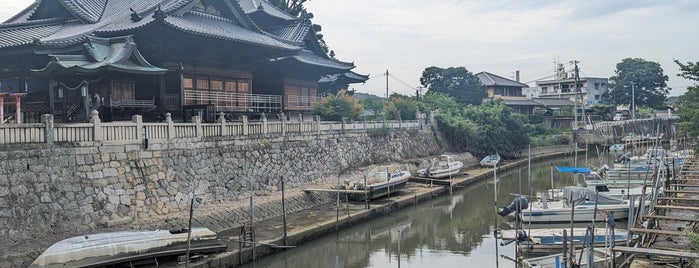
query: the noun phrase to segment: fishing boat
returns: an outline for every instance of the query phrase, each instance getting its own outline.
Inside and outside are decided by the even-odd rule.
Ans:
[[[154,260],[159,257],[186,255],[188,235],[187,230],[178,230],[174,231],[164,230],[154,230],[152,231],[130,231],[103,233],[78,236],[59,241],[48,248],[28,267],[33,268],[84,267],[93,267],[114,266],[122,264],[129,266],[132,262],[150,260]],[[226,249],[227,245],[217,239],[216,233],[206,228],[192,228],[189,249],[190,254],[218,252]]]
[[[609,212],[613,212],[613,218],[616,220],[628,218],[629,208],[629,200],[624,200],[604,195],[593,190],[577,186],[565,187],[563,195],[566,197],[562,200],[549,202],[545,195],[542,195],[538,202],[531,203],[529,208],[523,208],[518,215],[523,222],[540,223],[583,222],[604,221],[605,218],[601,211]],[[498,214],[502,216],[506,216],[517,210],[509,207],[517,204],[514,203],[501,209]],[[520,199],[525,197],[518,196]]]
[[[592,251],[592,264],[590,264],[590,250],[588,249],[574,251],[576,266],[573,267],[590,268],[605,268],[608,263],[614,258],[620,257],[621,253],[619,252],[612,254],[611,250],[602,248],[594,248]],[[550,268],[567,267],[563,265],[564,261],[564,254],[562,253],[550,255],[525,259],[522,261],[523,267],[538,268]]]
[[[390,165],[392,166],[378,166],[369,170],[367,174],[366,180],[347,181],[342,188],[353,191],[346,191],[349,199],[356,200],[374,199],[388,195],[404,187],[412,174],[405,167]]]
[[[493,167],[497,165],[501,160],[501,158],[499,154],[493,154],[485,157],[480,161],[480,165],[482,166],[489,167]]]
[[[524,229],[520,230],[501,230],[501,239],[507,241],[518,239],[518,249],[521,253],[529,255],[539,254],[549,254],[555,252],[559,252],[563,247],[564,230],[570,231],[569,229],[563,228],[539,228],[528,230]],[[616,229],[613,237],[605,230],[598,230],[594,236],[593,243],[595,247],[602,247],[613,243],[616,245],[624,245],[629,237],[628,231]],[[587,230],[584,228],[573,229],[573,234],[572,238],[574,246],[579,249],[590,242],[590,236],[586,234]]]
[[[444,154],[433,160],[432,164],[429,165],[423,169],[418,170],[418,176],[432,178],[437,179],[448,178],[455,175],[459,174],[460,169],[463,167],[463,163],[454,159],[451,156]]]

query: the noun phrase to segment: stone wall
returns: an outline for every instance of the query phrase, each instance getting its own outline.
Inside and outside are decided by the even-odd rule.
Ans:
[[[219,231],[236,226],[248,216],[247,203],[251,187],[263,203],[267,196],[278,195],[282,176],[287,187],[299,189],[310,184],[335,182],[338,174],[370,164],[392,162],[441,153],[430,130],[413,129],[393,130],[388,134],[357,132],[288,136],[249,136],[244,138],[180,139],[164,143],[149,144],[148,148],[135,144],[100,146],[81,146],[59,145],[54,148],[31,146],[0,148],[0,226],[0,240],[11,242],[3,244],[5,248],[22,243],[51,243],[63,238],[111,228],[118,229],[167,228],[184,226],[190,200],[190,191],[204,200],[198,205],[195,223]],[[288,212],[309,208],[328,201],[319,195],[293,193],[287,196]],[[281,208],[276,206],[262,206],[255,211],[257,220],[281,215]]]

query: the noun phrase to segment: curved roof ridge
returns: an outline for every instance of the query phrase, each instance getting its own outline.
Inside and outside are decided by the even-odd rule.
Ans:
[[[18,28],[36,26],[50,25],[57,24],[64,22],[64,18],[47,18],[49,19],[34,20],[30,21],[26,21],[7,23],[0,24],[0,29],[5,29]]]
[[[239,4],[243,8],[243,5],[239,3],[244,1],[249,2],[244,6],[248,9],[243,9],[246,14],[251,13],[261,12],[277,18],[289,21],[290,20],[295,20],[300,19],[289,14],[285,11],[270,3],[266,0],[236,0]],[[257,6],[251,1],[258,1]],[[271,12],[268,11],[271,9]]]
[[[28,18],[32,16],[36,11],[40,5],[42,1],[43,0],[36,0],[36,1],[15,15],[11,17],[2,23],[11,23],[19,19],[24,16],[26,18]]]
[[[60,3],[72,14],[82,20],[89,23],[95,23],[99,21],[102,15],[109,0],[60,0]]]
[[[221,21],[231,23],[236,23],[232,20],[224,17],[217,16],[207,13],[198,11],[190,10],[184,13],[193,15],[198,16]]]
[[[166,14],[170,15],[175,14],[181,15],[185,13],[186,11],[191,10],[192,5],[193,6],[201,0],[174,0],[174,1],[167,4],[162,7],[162,11]]]

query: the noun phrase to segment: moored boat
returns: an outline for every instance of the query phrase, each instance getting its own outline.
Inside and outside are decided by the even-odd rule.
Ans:
[[[128,264],[135,261],[151,259],[167,256],[177,256],[186,254],[188,231],[184,230],[171,231],[167,230],[155,230],[153,231],[128,231],[94,234],[78,236],[62,240],[54,244],[47,249],[28,267],[32,268],[56,267],[96,267],[111,266],[121,264]],[[211,253],[225,250],[227,246],[217,238],[216,233],[206,228],[192,228],[189,253]]]
[[[366,180],[359,180],[347,182],[343,189],[355,191],[347,191],[348,198],[354,200],[374,199],[388,195],[404,187],[412,174],[406,168],[398,166],[378,166],[369,170]]]
[[[569,229],[563,228],[537,228],[539,229],[521,230],[505,230],[501,231],[501,238],[504,240],[512,240],[519,239],[518,250],[524,254],[544,254],[556,252],[560,252],[563,247],[564,230],[570,231]],[[605,229],[597,230],[592,241],[595,247],[602,247],[609,244],[622,245],[626,243],[629,235],[627,231],[616,229],[613,238]],[[572,239],[577,250],[590,242],[590,236],[585,228],[578,228],[573,230],[573,234]],[[571,239],[569,235],[567,238]]]
[[[485,157],[480,161],[480,165],[482,166],[491,167],[498,165],[501,160],[501,158],[499,154],[493,154]]]
[[[460,170],[463,166],[463,163],[454,159],[448,155],[441,155],[436,159],[429,165],[423,169],[418,170],[418,176],[439,179],[443,178],[447,178],[458,174]]]
[[[621,255],[620,251],[612,254],[611,250],[602,248],[594,248],[592,251],[592,258],[590,258],[590,249],[580,250],[576,250],[574,254],[576,256],[576,260],[581,260],[573,267],[590,268],[604,268],[612,259]],[[525,259],[522,261],[523,267],[538,268],[552,268],[563,267],[564,259],[564,254],[562,253],[550,255]],[[590,259],[592,259],[592,264],[588,263]]]

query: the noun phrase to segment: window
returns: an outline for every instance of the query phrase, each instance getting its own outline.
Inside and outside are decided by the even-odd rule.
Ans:
[[[193,78],[189,77],[184,77],[183,80],[183,85],[184,89],[194,89],[194,87]]]
[[[543,94],[547,94],[548,92],[548,87],[544,86],[542,86],[541,89],[541,93]]]
[[[601,96],[599,94],[595,94],[597,95],[594,95],[595,100],[600,100]]]

